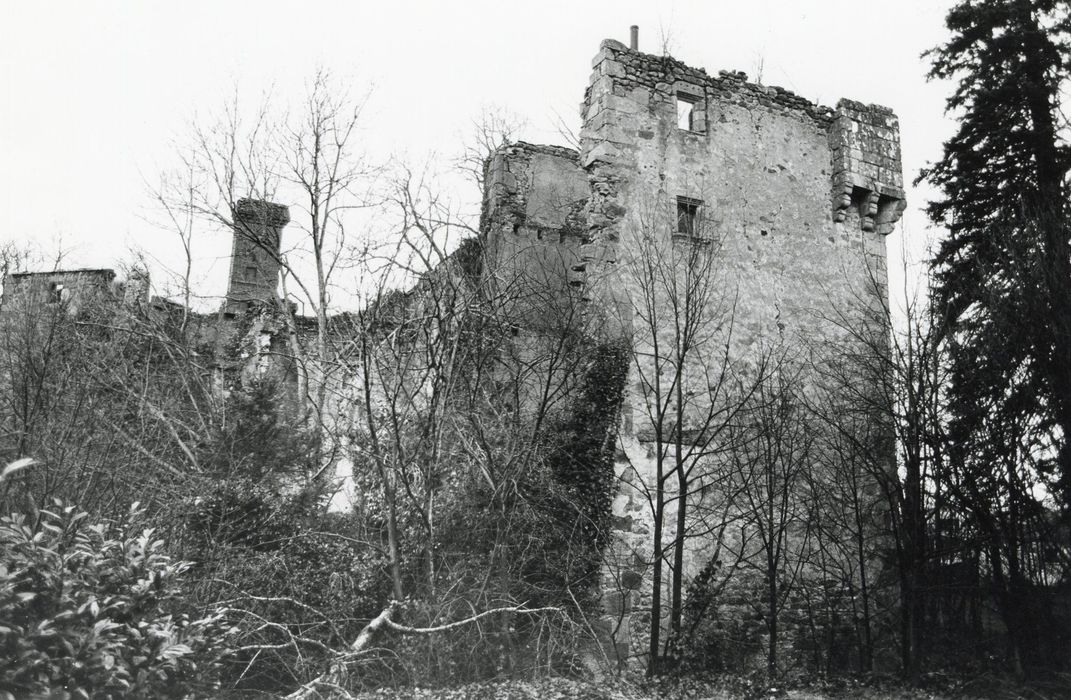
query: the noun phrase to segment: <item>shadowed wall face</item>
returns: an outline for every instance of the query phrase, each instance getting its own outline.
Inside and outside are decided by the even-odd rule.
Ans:
[[[489,267],[486,281],[520,327],[535,329],[556,327],[562,321],[563,305],[567,307],[578,261],[578,252],[585,232],[584,209],[589,189],[586,173],[577,166],[577,153],[571,149],[520,142],[501,148],[487,162],[487,186],[482,227],[486,257]]]

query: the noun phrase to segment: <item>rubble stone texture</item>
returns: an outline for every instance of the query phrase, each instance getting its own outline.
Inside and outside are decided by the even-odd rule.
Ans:
[[[65,313],[75,317],[82,308],[92,305],[94,301],[112,294],[116,285],[114,271],[110,269],[80,269],[33,273],[11,273],[4,282],[3,310],[8,314],[15,309],[32,311],[53,307],[62,307]]]
[[[240,199],[233,209],[234,227],[233,246],[227,296],[227,313],[240,313],[246,310],[250,302],[273,303],[277,296],[281,231],[290,220],[288,207],[259,200]]]
[[[803,349],[839,335],[850,315],[881,310],[887,296],[885,239],[905,208],[897,117],[887,108],[842,99],[835,110],[817,105],[784,89],[749,83],[743,73],[723,71],[714,77],[669,57],[644,54],[607,39],[593,60],[591,80],[584,96],[579,151],[519,143],[500,149],[490,161],[483,230],[499,278],[523,281],[535,290],[542,281],[557,293],[578,293],[616,332],[637,340],[635,309],[638,237],[658,227],[668,237],[678,236],[678,201],[693,202],[701,214],[706,234],[720,241],[719,304],[732,306],[732,355],[746,359],[775,344]],[[633,368],[623,412],[617,471],[624,485],[613,504],[617,532],[603,579],[603,630],[610,638],[609,649],[621,659],[642,655],[650,621],[651,515],[647,499],[635,485],[654,482],[650,422]],[[688,542],[686,577],[691,578],[709,558],[700,542]],[[691,112],[688,123],[681,124],[680,109]]]

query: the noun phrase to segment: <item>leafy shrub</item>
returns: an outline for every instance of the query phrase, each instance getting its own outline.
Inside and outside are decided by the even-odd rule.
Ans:
[[[23,697],[65,690],[65,697],[183,697],[212,690],[225,631],[215,616],[193,621],[185,614],[176,614],[180,580],[188,564],[172,561],[162,550],[163,542],[141,527],[143,512],[135,506],[121,522],[89,524],[86,512],[57,502],[54,509],[0,518],[0,697]]]

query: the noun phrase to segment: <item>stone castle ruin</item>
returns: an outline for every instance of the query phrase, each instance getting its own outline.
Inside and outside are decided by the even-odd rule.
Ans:
[[[501,148],[489,161],[483,230],[495,274],[517,285],[579,296],[603,322],[602,333],[627,337],[637,358],[630,370],[621,414],[615,474],[621,485],[612,504],[616,534],[604,568],[602,633],[612,640],[611,654],[621,660],[643,654],[651,623],[654,516],[651,489],[674,463],[692,471],[721,438],[710,437],[713,394],[702,403],[711,369],[747,368],[773,346],[798,351],[843,339],[845,324],[859,326],[876,317],[882,326],[887,296],[885,239],[905,208],[897,117],[887,108],[842,99],[835,109],[819,106],[781,88],[749,83],[743,73],[722,71],[716,77],[666,56],[651,55],[609,39],[600,46],[583,102],[579,150],[519,143]],[[667,353],[681,309],[675,301],[696,288],[681,269],[700,260],[716,282],[690,314],[717,322],[708,344],[686,359]],[[693,581],[714,558],[728,560],[734,542],[713,535],[689,538],[682,548],[685,581]],[[664,381],[675,363],[685,365],[675,382],[691,394],[680,411],[659,410],[658,380]],[[671,548],[669,529],[679,503],[672,480],[666,486],[662,540]],[[668,625],[668,591],[662,590],[662,627]],[[691,506],[703,510],[705,501],[696,495]],[[687,488],[706,489],[700,477]],[[662,572],[662,587],[669,585],[669,572]],[[674,462],[677,442],[685,449]],[[661,336],[662,350],[651,344]]]
[[[620,486],[613,499],[614,534],[602,573],[600,632],[609,654],[622,662],[641,656],[652,625],[668,626],[670,572],[663,571],[658,592],[653,580],[655,528],[651,489],[677,454],[677,464],[700,464],[701,453],[724,440],[710,419],[733,394],[755,394],[747,383],[764,357],[828,345],[844,336],[844,325],[884,307],[887,295],[885,239],[905,208],[897,117],[887,108],[842,99],[835,109],[819,106],[784,89],[750,83],[744,74],[724,71],[715,76],[669,57],[646,53],[606,39],[593,60],[591,80],[584,94],[579,149],[516,143],[499,148],[487,162],[481,233],[487,279],[528,289],[533,297],[515,307],[518,327],[536,327],[547,320],[547,297],[578,299],[596,335],[631,342],[633,357],[620,410],[614,470]],[[234,321],[276,303],[280,236],[290,217],[286,206],[242,199],[235,207],[235,232],[227,296],[218,317]],[[109,269],[8,275],[5,306],[32,297],[41,303],[67,303],[71,313],[90,295],[103,293],[147,300],[148,279],[135,275],[119,290]],[[680,546],[685,581],[693,581],[734,547],[746,547],[747,534],[726,535],[723,527]],[[711,324],[687,358],[663,351],[680,337],[672,294],[698,291],[692,315]],[[241,362],[248,364],[283,344],[281,328],[265,323],[212,331],[232,345],[239,336],[253,346]],[[662,402],[658,384],[668,377],[681,389],[674,412],[651,409]],[[661,515],[667,528],[678,516],[677,484],[668,483]],[[692,498],[688,526],[719,496],[716,485]],[[662,599],[661,620],[651,620],[653,597]],[[715,284],[706,286],[692,274],[697,268]],[[704,475],[688,488],[707,489]],[[667,529],[663,542],[677,546]]]

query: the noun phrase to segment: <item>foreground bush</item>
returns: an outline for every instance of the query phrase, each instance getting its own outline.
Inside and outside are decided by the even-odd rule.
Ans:
[[[238,479],[205,484],[202,496],[184,503],[173,513],[173,521],[179,525],[181,557],[196,562],[185,578],[185,597],[193,606],[218,610],[233,626],[234,653],[222,661],[220,677],[224,689],[247,692],[289,690],[322,672],[337,649],[344,649],[387,604],[389,581],[384,573],[385,561],[381,548],[365,543],[366,534],[354,516],[323,513],[322,499],[307,493],[285,494],[269,485]]]
[[[135,506],[121,522],[89,524],[86,512],[57,503],[55,509],[0,517],[0,698],[36,696],[71,697],[178,697],[208,693],[216,687],[217,660],[225,647],[223,627],[215,617],[193,621],[186,615],[173,613],[178,607],[179,583],[187,564],[175,562],[162,552],[163,542],[141,527],[144,515]]]

